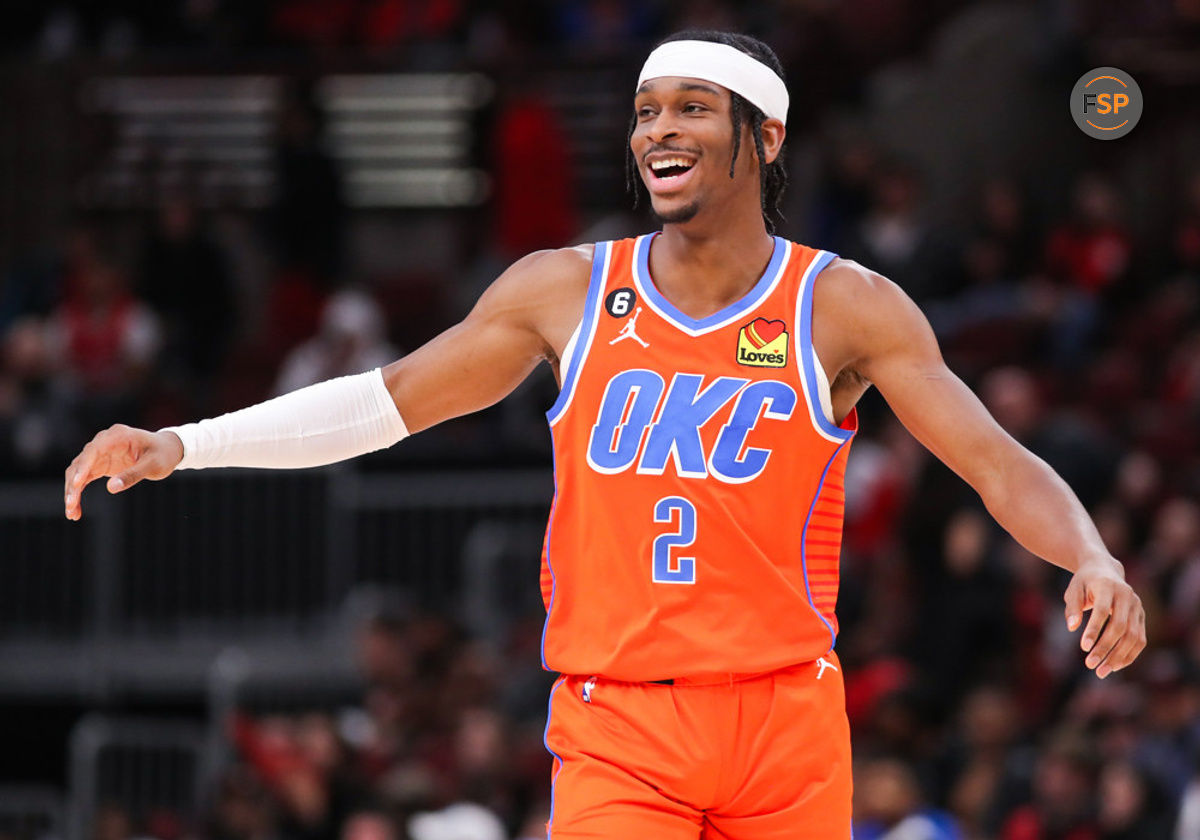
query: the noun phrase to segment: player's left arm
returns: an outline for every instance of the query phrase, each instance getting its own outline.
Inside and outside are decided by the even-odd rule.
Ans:
[[[848,368],[877,387],[902,423],[921,443],[976,490],[995,519],[1026,549],[1074,574],[1064,596],[1067,627],[1073,632],[1081,623],[1084,610],[1092,612],[1081,639],[1087,665],[1101,678],[1130,664],[1146,645],[1145,614],[1139,598],[1125,580],[1123,565],[1108,552],[1086,510],[1066,483],[1045,463],[1003,430],[975,395],[945,364],[935,337],[924,315],[900,287],[852,262],[844,261],[827,269],[816,289],[823,322],[835,324],[844,344],[838,348]]]

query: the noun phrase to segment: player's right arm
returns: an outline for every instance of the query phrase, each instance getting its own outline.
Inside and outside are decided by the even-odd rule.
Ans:
[[[509,394],[542,359],[555,365],[583,311],[592,254],[590,245],[532,254],[516,262],[489,287],[465,319],[417,350],[383,369],[383,386],[408,433],[418,432],[442,421],[488,407]],[[99,433],[68,466],[63,485],[66,518],[78,521],[82,514],[80,501],[83,489],[97,478],[108,477],[108,491],[118,493],[144,479],[159,480],[173,473],[185,455],[182,439],[170,431],[152,432],[118,424]],[[281,417],[280,440],[270,440],[270,448],[287,451],[287,466],[315,466],[378,448],[369,447],[329,457],[329,435],[318,443],[294,432],[304,426],[302,413],[313,410],[313,399],[327,392],[304,389],[227,416],[255,421],[255,435],[270,435],[273,417]],[[223,463],[228,466],[280,466],[247,456],[247,460]],[[321,390],[330,382],[311,387]]]
[[[409,431],[415,433],[448,419],[490,407],[512,391],[544,359],[555,365],[582,314],[592,254],[590,246],[534,253],[517,262],[490,286],[464,320],[384,369],[385,383]]]

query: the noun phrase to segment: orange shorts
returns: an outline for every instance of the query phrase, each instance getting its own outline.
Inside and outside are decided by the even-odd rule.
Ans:
[[[584,676],[561,676],[551,691],[545,744],[554,757],[552,776],[552,808],[548,831],[549,840],[651,838],[658,840],[850,840],[852,782],[849,731],[839,662],[832,652],[821,660],[731,682],[699,684],[677,680],[674,685],[618,682]]]

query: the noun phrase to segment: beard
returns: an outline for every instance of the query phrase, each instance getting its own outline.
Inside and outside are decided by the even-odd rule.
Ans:
[[[661,222],[665,224],[678,223],[686,223],[695,217],[700,209],[700,201],[694,201],[691,203],[662,213],[651,205],[651,209],[656,218]]]

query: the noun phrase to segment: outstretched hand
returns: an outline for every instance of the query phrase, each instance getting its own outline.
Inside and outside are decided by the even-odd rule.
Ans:
[[[1073,632],[1081,625],[1083,611],[1090,610],[1091,614],[1080,641],[1082,650],[1088,654],[1085,663],[1101,679],[1133,662],[1146,645],[1145,614],[1140,598],[1125,580],[1122,566],[1110,557],[1087,562],[1079,566],[1064,594],[1067,629]]]
[[[98,433],[72,461],[65,473],[64,496],[65,514],[68,519],[78,520],[82,517],[81,494],[86,485],[101,477],[109,477],[107,488],[110,493],[117,493],[145,479],[158,480],[170,475],[183,458],[183,442],[172,432],[152,432],[118,424]]]

